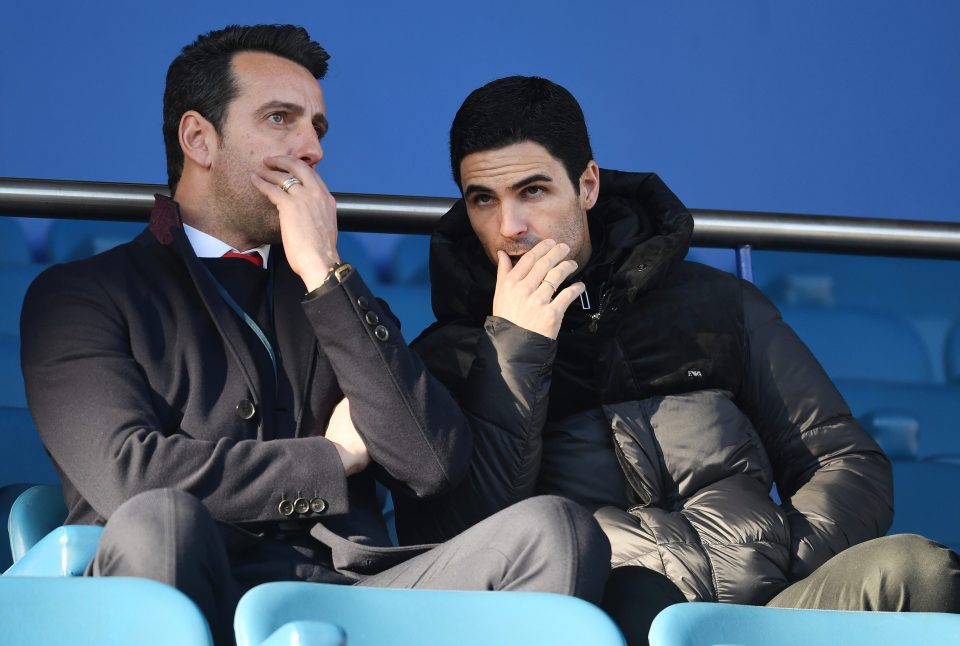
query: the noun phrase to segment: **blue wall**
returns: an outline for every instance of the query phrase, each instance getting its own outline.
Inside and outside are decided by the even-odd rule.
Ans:
[[[229,2],[87,2],[83,1],[6,2],[0,19],[0,176],[151,182],[165,182],[159,119],[163,77],[171,57],[198,33],[233,22],[297,22],[333,53],[331,72],[325,84],[331,128],[321,172],[334,191],[454,195],[446,158],[446,130],[459,103],[471,89],[496,77],[516,73],[545,75],[569,87],[582,100],[601,166],[658,171],[691,207],[960,220],[960,3],[944,0],[806,1],[572,2],[568,1],[436,2]]]

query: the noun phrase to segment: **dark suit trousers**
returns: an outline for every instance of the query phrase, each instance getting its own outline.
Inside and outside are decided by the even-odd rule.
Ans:
[[[334,582],[389,588],[544,591],[578,596],[599,603],[609,568],[609,543],[588,512],[563,498],[544,496],[523,501],[487,519],[449,541],[382,572],[359,579],[336,573],[329,564],[329,550],[306,535],[289,540],[256,537],[213,520],[202,503],[187,493],[163,489],[139,494],[122,505],[108,521],[97,553],[86,574],[98,576],[139,576],[172,584],[195,601],[208,620],[217,644],[233,644],[232,619],[240,595],[255,584],[273,580],[301,580]]]

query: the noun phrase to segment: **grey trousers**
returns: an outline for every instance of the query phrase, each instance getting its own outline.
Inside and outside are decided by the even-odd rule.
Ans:
[[[255,584],[270,580],[320,580],[389,588],[417,588],[463,590],[518,590],[551,592],[574,595],[599,604],[609,570],[610,549],[607,539],[588,511],[560,497],[543,496],[526,500],[487,519],[449,541],[393,567],[358,581],[335,572],[324,561],[325,551],[308,537],[290,543],[267,538],[253,546],[232,527],[215,522],[202,504],[194,497],[179,491],[164,489],[143,493],[124,503],[108,520],[96,555],[86,574],[97,576],[137,576],[162,581],[180,589],[197,604],[209,622],[216,644],[233,644],[232,617],[241,593]]]
[[[946,547],[917,535],[895,535],[876,539],[851,547],[828,560],[808,577],[787,587],[766,604],[771,607],[836,610],[913,611],[960,613],[960,556]],[[626,566],[613,569],[602,605],[622,629],[630,646],[645,646],[650,625],[658,612],[669,605],[685,602],[684,594],[668,579],[659,573],[634,566]]]
[[[917,535],[905,534],[879,538],[856,545],[834,556],[806,578],[791,585],[774,597],[767,605],[772,607],[847,610],[908,611],[960,613],[960,556],[943,545]]]

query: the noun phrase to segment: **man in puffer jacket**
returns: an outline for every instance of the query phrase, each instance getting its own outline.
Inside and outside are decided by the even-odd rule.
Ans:
[[[664,604],[680,599],[815,608],[954,611],[960,606],[960,567],[955,553],[916,535],[882,538],[893,520],[890,461],[857,421],[814,357],[755,286],[723,272],[685,260],[693,228],[692,216],[656,175],[600,170],[593,158],[581,109],[566,89],[540,78],[509,77],[475,90],[460,109],[450,130],[453,176],[464,197],[442,218],[431,243],[433,303],[438,322],[413,343],[433,373],[450,388],[473,423],[475,450],[469,475],[452,494],[430,501],[398,499],[398,526],[402,542],[442,541],[510,504],[538,493],[562,494],[592,509],[612,542],[614,575],[608,603],[613,613],[650,617]],[[629,584],[617,588],[617,572],[632,572]],[[770,498],[775,483],[782,503]]]

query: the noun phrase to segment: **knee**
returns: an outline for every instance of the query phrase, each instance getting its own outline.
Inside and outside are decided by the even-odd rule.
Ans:
[[[572,549],[580,554],[582,562],[604,569],[609,568],[610,558],[610,545],[608,539],[590,512],[580,505],[568,499],[557,496],[545,495],[528,499],[515,506],[517,513],[534,533],[536,539],[543,548],[556,550],[557,554]]]
[[[955,552],[929,539],[913,534],[904,534],[885,537],[877,540],[877,552],[874,556],[887,581],[898,584],[907,592],[911,600],[910,609],[916,610],[957,612],[960,608],[960,558]]]
[[[899,534],[878,539],[873,558],[890,580],[927,585],[939,577],[948,569],[951,552],[942,546],[921,536],[913,534]]]
[[[198,499],[187,493],[172,489],[156,489],[136,495],[122,504],[108,520],[100,543],[109,545],[113,543],[145,553],[167,550],[189,540],[196,540],[213,523],[208,511]]]

